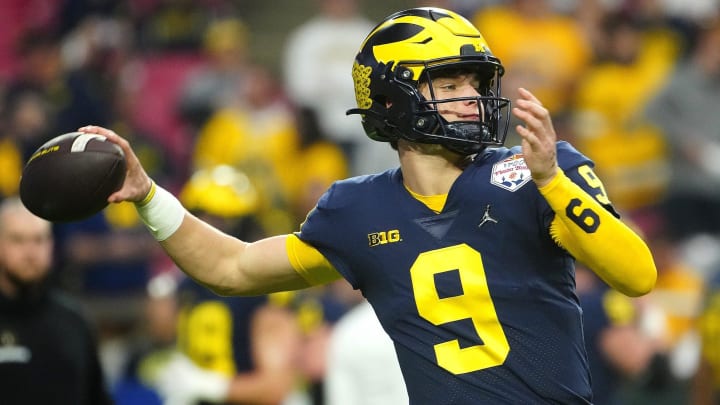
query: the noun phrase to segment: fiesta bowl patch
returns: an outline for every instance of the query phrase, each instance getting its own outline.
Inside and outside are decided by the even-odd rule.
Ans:
[[[531,180],[531,174],[526,164],[522,154],[516,154],[504,160],[494,164],[491,173],[491,184],[513,192],[520,188]]]

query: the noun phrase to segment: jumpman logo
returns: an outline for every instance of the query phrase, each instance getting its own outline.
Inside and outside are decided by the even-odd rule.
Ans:
[[[490,216],[490,210],[491,206],[488,204],[486,207],[485,211],[480,223],[478,224],[478,228],[482,227],[485,224],[489,222],[494,223],[498,223],[498,221]]]

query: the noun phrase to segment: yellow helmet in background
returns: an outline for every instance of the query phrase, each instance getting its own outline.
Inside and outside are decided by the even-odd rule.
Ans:
[[[231,51],[245,51],[248,46],[248,30],[246,24],[238,18],[225,18],[213,22],[208,26],[203,39],[203,45],[205,50],[212,54],[222,54]]]
[[[235,218],[254,214],[258,211],[260,204],[260,195],[248,176],[244,172],[228,165],[219,165],[212,167],[198,170],[191,177],[180,192],[180,200],[189,211],[202,211],[212,215],[227,218]]]

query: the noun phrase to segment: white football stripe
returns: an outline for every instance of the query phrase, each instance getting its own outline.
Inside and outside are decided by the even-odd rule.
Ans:
[[[91,134],[83,134],[76,137],[71,146],[71,152],[83,152],[85,149],[89,141],[93,139],[97,139],[103,141],[107,138],[101,135]]]

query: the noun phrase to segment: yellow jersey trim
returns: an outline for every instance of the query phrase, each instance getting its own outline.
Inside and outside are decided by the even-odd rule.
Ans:
[[[297,273],[311,285],[320,285],[342,278],[340,274],[328,260],[315,248],[311,245],[303,241],[294,234],[289,234],[286,240],[286,251],[291,264]]]
[[[427,196],[419,194],[413,191],[404,185],[405,189],[416,199],[425,205],[431,210],[436,213],[440,213],[444,207],[447,199],[448,194],[442,194]]]

